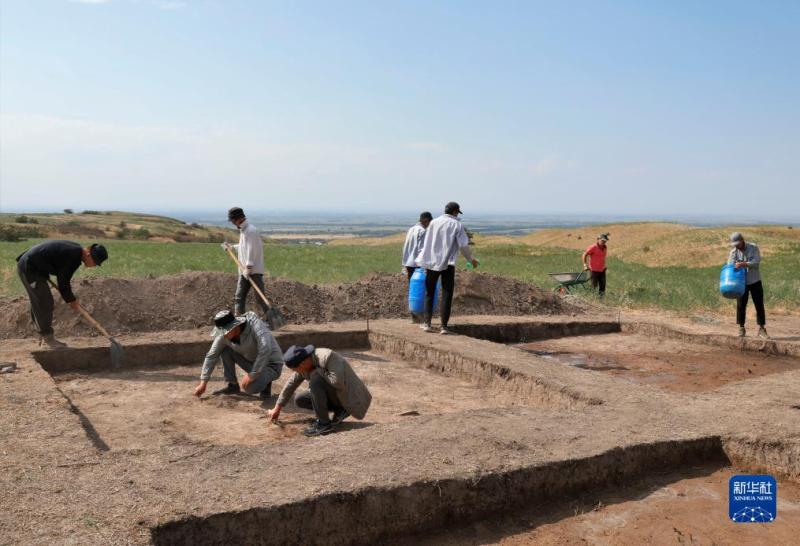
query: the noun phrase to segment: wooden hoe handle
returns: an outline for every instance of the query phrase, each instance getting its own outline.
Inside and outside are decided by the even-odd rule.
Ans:
[[[105,328],[98,322],[78,303],[78,312],[93,326],[102,334],[108,338],[112,338]],[[47,280],[52,287],[58,289],[54,282],[50,279]]]
[[[252,286],[262,299],[269,307],[273,307],[272,303],[269,300],[266,296],[254,282],[249,275],[245,275]],[[229,246],[226,246],[226,250],[229,255],[234,261],[242,274],[246,274],[246,269],[241,263],[233,252]]]

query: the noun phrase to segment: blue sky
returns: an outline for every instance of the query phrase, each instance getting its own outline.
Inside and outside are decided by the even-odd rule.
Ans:
[[[434,209],[454,198],[467,210],[486,213],[715,214],[796,218],[800,191],[800,2],[617,2],[321,1],[105,0],[0,0],[0,210],[103,208],[149,210],[211,209],[235,202],[255,209],[376,211]]]

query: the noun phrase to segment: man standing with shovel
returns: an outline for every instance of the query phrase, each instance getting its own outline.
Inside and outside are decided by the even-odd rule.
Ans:
[[[71,279],[81,264],[88,268],[99,266],[109,257],[104,246],[97,244],[84,248],[76,242],[58,240],[44,242],[36,245],[17,257],[17,268],[19,277],[29,297],[31,305],[31,315],[41,337],[41,343],[52,349],[64,348],[66,344],[55,339],[52,324],[54,302],[48,283],[51,275],[55,275],[57,280],[57,288],[65,302],[76,311],[81,311],[80,304],[71,289]]]
[[[265,296],[263,242],[256,228],[248,222],[243,209],[239,207],[234,207],[228,210],[228,220],[236,226],[239,231],[239,242],[235,246],[223,241],[222,248],[230,254],[239,268],[239,275],[235,299],[235,315],[240,316],[245,315],[246,305],[246,300],[252,285],[258,294],[257,298],[271,329],[276,330],[286,323],[278,310],[270,307]],[[230,250],[235,249],[238,255],[238,260]]]

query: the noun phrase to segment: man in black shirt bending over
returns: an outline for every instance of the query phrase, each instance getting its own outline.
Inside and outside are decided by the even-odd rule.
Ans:
[[[78,243],[58,240],[40,243],[17,257],[17,267],[19,276],[28,294],[31,304],[31,316],[41,336],[41,343],[53,349],[64,347],[66,345],[54,338],[52,323],[54,304],[48,281],[51,274],[56,276],[58,289],[63,299],[74,309],[78,309],[79,304],[71,289],[71,278],[82,263],[89,268],[101,265],[109,256],[104,246],[95,244],[83,249]]]

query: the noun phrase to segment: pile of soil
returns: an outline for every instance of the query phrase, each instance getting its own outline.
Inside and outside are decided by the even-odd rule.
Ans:
[[[107,278],[85,279],[73,283],[73,289],[84,307],[113,334],[189,329],[208,326],[213,315],[219,310],[232,306],[237,279],[235,275],[223,273],[192,272],[153,278]],[[285,279],[267,279],[267,292],[290,323],[301,324],[361,319],[394,318],[407,316],[407,280],[403,274],[371,274],[352,284],[313,286]],[[454,314],[524,315],[575,312],[575,308],[550,292],[517,280],[488,274],[464,272],[458,274],[453,306]],[[0,338],[21,338],[36,335],[30,320],[28,300],[24,296],[2,302],[5,312],[0,318]],[[95,332],[55,294],[57,302],[54,317],[54,326],[60,335],[87,335]],[[251,292],[247,306],[255,310],[255,293]]]

